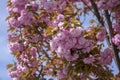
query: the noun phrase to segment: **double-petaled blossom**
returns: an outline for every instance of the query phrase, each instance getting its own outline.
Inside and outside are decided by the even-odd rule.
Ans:
[[[97,40],[101,42],[104,41],[105,37],[107,33],[105,28],[102,28],[97,34],[96,36]]]
[[[25,9],[27,9],[27,8],[33,11],[37,11],[39,7],[39,4],[37,2],[33,1],[25,5]]]
[[[112,41],[118,48],[119,50],[120,48],[120,34],[116,34],[112,39]]]
[[[35,58],[36,56],[37,50],[34,46],[33,48],[31,48],[30,52],[31,58]]]
[[[56,12],[61,13],[64,9],[66,6],[66,1],[57,1],[59,2],[55,1],[49,1],[43,0],[41,3],[41,5],[46,11],[52,13],[50,12],[58,11]]]
[[[47,1],[42,3],[44,9],[48,11],[49,12],[54,12],[52,11],[56,10],[57,6],[57,2],[55,1],[53,1],[49,2]]]
[[[107,9],[111,10],[117,5],[119,4],[119,1],[117,0],[108,0],[110,1],[106,0],[101,0],[97,2],[98,8],[103,9],[101,10],[106,10]],[[116,5],[115,5],[115,4],[116,4]]]
[[[12,28],[19,27],[20,27],[20,22],[18,21],[19,20],[14,17],[11,17],[11,18],[7,20],[8,25],[10,28],[14,27]]]
[[[116,33],[120,33],[120,25],[119,24],[115,24],[114,22],[113,27],[113,28]]]
[[[82,29],[79,27],[75,28],[72,28],[64,30],[61,30],[58,34],[54,36],[50,43],[51,50],[56,52],[59,57],[65,57],[67,61],[75,61],[79,56],[80,55],[76,53],[71,51],[73,49],[77,49],[75,50],[80,49],[82,49],[80,50],[84,53],[89,53],[93,46],[93,41],[91,40],[86,40],[82,35]]]
[[[68,69],[67,68],[69,67],[65,66],[64,65],[63,69],[58,72],[58,74],[57,74],[59,79],[66,78],[67,76]]]
[[[20,13],[22,9],[23,11],[25,9],[25,5],[29,3],[29,0],[11,0],[12,6],[13,4],[13,10],[12,8],[13,12],[17,12]]]
[[[80,37],[82,33],[82,28],[80,27],[76,27],[78,28],[72,28],[70,29],[70,33],[72,37]]]
[[[13,80],[21,80],[18,78],[13,78]]]
[[[91,55],[88,57],[83,59],[83,62],[86,64],[90,64],[94,62],[95,61],[95,57],[92,55]]]
[[[9,71],[8,75],[13,78],[18,76],[18,71]]]
[[[10,43],[8,46],[9,49],[12,54],[15,54],[17,52],[21,52],[25,49],[24,48],[23,44],[16,42],[14,43]]]
[[[76,43],[77,43],[77,38],[73,37],[70,33],[70,30],[62,30],[64,31],[60,31],[55,37],[54,36],[50,43],[51,49],[57,53],[59,57],[65,57],[69,62],[71,58],[71,60],[74,60],[78,58],[78,57],[75,56],[78,54],[75,54],[71,55],[70,49],[74,48]],[[76,57],[77,58],[72,58],[72,57]]]
[[[65,19],[64,15],[60,14],[57,16],[57,20],[56,18],[52,23],[51,22],[52,26],[56,26],[57,27],[59,23],[63,21]]]
[[[18,17],[18,20],[21,25],[26,25],[24,26],[29,25],[30,25],[35,22],[35,20],[33,16],[33,13],[25,10],[23,10],[21,11],[21,15],[22,16]]]
[[[40,5],[35,0],[10,0],[10,4],[12,5],[7,7],[7,8],[10,14],[10,15],[7,20],[10,30],[10,31],[14,33],[9,35],[8,36],[10,42],[9,46],[8,46],[11,53],[15,56],[18,63],[16,61],[15,64],[11,68],[9,72],[9,76],[13,78],[13,80],[28,80],[24,78],[23,79],[24,75],[28,75],[28,77],[35,74],[36,77],[38,74],[39,69],[41,68],[41,74],[39,75],[46,74],[47,69],[45,69],[44,62],[46,63],[47,59],[49,59],[48,62],[54,63],[54,66],[50,66],[53,64],[47,65],[47,67],[52,68],[54,72],[54,67],[55,65],[55,72],[58,72],[56,76],[60,79],[69,77],[69,72],[74,72],[73,75],[78,76],[76,77],[83,76],[79,79],[81,80],[86,77],[86,72],[84,75],[84,70],[87,70],[89,64],[89,66],[91,71],[90,72],[94,73],[94,71],[92,71],[92,68],[97,67],[98,69],[111,64],[113,56],[112,51],[109,47],[103,51],[100,50],[102,46],[98,47],[99,46],[98,42],[103,42],[105,37],[106,37],[107,32],[105,28],[102,28],[100,31],[96,30],[94,33],[94,30],[90,29],[88,31],[84,30],[76,24],[76,22],[72,22],[72,19],[77,19],[79,14],[83,15],[82,14],[83,7],[85,8],[84,9],[83,14],[85,11],[85,14],[89,12],[88,8],[86,7],[92,8],[91,5],[91,1],[89,0],[40,0]],[[98,9],[102,10],[106,10],[107,9],[111,11],[113,10],[114,11],[112,15],[116,20],[112,22],[118,22],[120,17],[119,12],[120,14],[120,9],[114,9],[118,4],[118,0],[108,0],[110,1],[104,0],[95,0],[95,2],[98,7]],[[120,31],[119,27],[120,25],[116,23],[117,24],[113,24],[113,28],[115,32],[115,35],[112,40],[115,45],[120,49]],[[47,39],[41,39],[41,34],[43,37],[42,31],[48,27],[46,26],[54,26],[55,33],[53,33],[52,37],[47,36]],[[50,39],[50,47],[51,51],[54,51],[57,55],[51,56],[51,53],[45,48],[49,48],[46,42],[49,41]],[[81,9],[77,9],[77,5],[80,3],[83,2]],[[41,54],[45,52],[40,48],[42,48],[46,50],[46,54]],[[55,56],[55,60],[58,59],[57,63],[52,60]],[[71,10],[72,14],[68,12],[71,8],[76,10]],[[95,33],[94,36],[87,34],[85,33],[90,33],[90,34]],[[85,3],[88,6],[83,6]],[[92,40],[91,37],[95,37]],[[72,25],[73,24],[74,25],[75,24],[74,28]],[[96,28],[94,29],[99,29],[100,28]],[[48,40],[44,42],[44,40]],[[73,68],[73,70],[69,69]],[[88,78],[89,74],[87,74]],[[82,24],[79,25],[83,26]],[[44,57],[43,59],[41,58]],[[40,66],[43,65],[42,67]],[[68,66],[63,66],[66,65]],[[82,65],[82,70],[81,68]]]
[[[106,48],[103,52],[100,53],[100,57],[98,59],[100,64],[103,65],[110,65],[112,61],[113,57],[112,50],[110,48]]]
[[[18,41],[19,37],[15,34],[8,34],[8,39],[11,41]]]

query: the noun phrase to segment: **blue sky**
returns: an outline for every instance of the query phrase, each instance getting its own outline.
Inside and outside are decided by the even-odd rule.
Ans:
[[[7,48],[8,43],[7,38],[7,26],[5,20],[5,19],[8,15],[7,11],[6,10],[6,6],[7,0],[0,0],[0,80],[13,80],[7,75],[7,71],[6,66],[8,63],[12,63],[12,60],[13,58],[10,54]]]
[[[1,3],[0,8],[0,80],[12,80],[7,74],[7,72],[6,65],[10,63],[12,63],[13,58],[9,52],[7,48],[8,43],[7,38],[7,28],[8,28],[6,23],[5,20],[5,19],[8,15],[7,11],[6,10],[7,0],[0,0],[0,5]],[[112,65],[114,66],[114,67],[113,67],[115,71],[113,72],[115,73],[119,72],[118,71],[116,67],[115,67],[115,64],[114,61]]]

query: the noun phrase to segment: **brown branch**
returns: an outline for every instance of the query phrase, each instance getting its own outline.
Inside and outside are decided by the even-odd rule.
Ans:
[[[111,46],[112,46],[115,57],[115,60],[119,70],[120,72],[120,64],[119,51],[116,46],[112,43],[112,37],[114,36],[113,32],[114,32],[112,28],[112,23],[110,19],[110,16],[108,10],[105,10],[105,15],[107,22],[109,30],[109,38],[110,36]]]
[[[111,43],[111,45],[113,49],[113,51],[115,55],[115,60],[119,70],[120,72],[120,63],[119,54],[118,56],[119,51],[118,51],[116,46],[112,43],[112,38],[114,35],[113,34],[112,23],[110,19],[110,16],[107,10],[105,10],[105,15],[107,22],[109,30],[109,38],[110,36],[109,40],[107,37],[106,39],[109,46],[110,46],[110,41]],[[104,28],[105,27],[104,23],[101,17],[96,4],[95,4],[94,0],[90,0],[93,8],[96,16],[98,20],[101,24]]]
[[[105,27],[103,19],[102,19],[98,10],[98,8],[94,1],[95,0],[90,0],[91,2],[92,7],[94,11],[94,15],[95,15],[102,26],[103,27]],[[109,36],[106,36],[106,40],[108,45],[110,46]]]
[[[104,25],[104,23],[101,17],[96,4],[95,4],[94,0],[90,0],[91,2],[92,7],[96,16],[98,20],[101,24],[103,27]]]

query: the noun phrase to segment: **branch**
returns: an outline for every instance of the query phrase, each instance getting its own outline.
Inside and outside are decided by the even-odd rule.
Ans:
[[[105,27],[103,19],[101,17],[96,4],[95,4],[94,0],[90,0],[91,2],[92,7],[94,11],[94,15],[95,15],[102,26]],[[106,36],[106,40],[108,45],[110,46],[109,36]]]
[[[115,45],[114,45],[112,41],[112,37],[114,36],[113,32],[114,32],[112,28],[112,23],[110,19],[110,16],[108,10],[105,10],[105,18],[106,18],[109,30],[109,35],[112,48],[115,55],[115,60],[119,70],[120,72],[120,64],[119,51]]]
[[[94,12],[98,20],[101,24],[103,27],[104,25],[104,23],[101,17],[96,4],[95,4],[94,0],[90,0],[91,2],[92,7],[94,10]]]
[[[110,19],[110,16],[107,10],[105,10],[105,15],[107,22],[109,30],[109,36],[110,38],[107,37],[106,39],[109,46],[110,46],[110,41],[113,49],[113,51],[115,55],[115,60],[119,70],[120,72],[120,63],[119,54],[118,56],[119,51],[118,51],[116,46],[112,43],[112,38],[114,35],[113,34],[112,23]],[[98,20],[101,24],[101,25],[105,27],[103,20],[102,20],[99,12],[97,6],[94,1],[95,0],[90,0],[91,2],[91,4],[94,10],[96,16]]]

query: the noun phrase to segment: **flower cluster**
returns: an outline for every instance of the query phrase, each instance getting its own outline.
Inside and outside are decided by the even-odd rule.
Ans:
[[[113,39],[112,37],[112,41],[118,48],[119,50],[120,48],[120,43],[119,45],[120,41],[120,38],[119,40],[120,34],[120,26],[119,21],[120,17],[119,19],[120,15],[119,17],[120,10],[119,9],[114,12],[115,22],[117,23],[113,23],[114,35]]]
[[[108,0],[110,1],[106,0],[101,0],[97,2],[98,8],[106,10],[108,9],[111,10],[117,5],[119,4],[119,1],[117,0]]]
[[[82,34],[83,30],[79,27],[75,28],[70,28],[62,30],[60,32],[53,36],[53,38],[50,43],[51,50],[56,52],[58,57],[63,58],[64,58],[68,61],[74,61],[76,62],[80,60],[80,59],[82,60],[81,65],[84,63],[84,67],[86,65],[92,64],[94,67],[94,65],[99,66],[99,65],[106,66],[111,64],[113,57],[112,50],[109,48],[107,48],[103,51],[98,52],[94,54],[91,54],[92,49],[94,46],[94,44],[92,40],[86,40],[86,39]],[[66,78],[68,74],[68,73],[64,68],[59,71],[58,72],[58,77],[59,79],[64,78]],[[102,35],[106,35],[106,31],[105,30],[105,34],[103,33],[104,34]],[[104,39],[105,38],[102,38],[102,42]],[[102,27],[103,32],[104,32],[104,30]],[[87,56],[82,56],[82,55],[86,55]],[[73,65],[76,65],[74,62]],[[98,32],[99,35],[102,31],[100,33]],[[80,49],[80,53],[79,51]],[[70,67],[69,65],[68,67]]]
[[[79,57],[78,54],[74,53],[70,53],[72,52],[70,51],[76,47],[76,44],[78,44],[78,40],[81,35],[82,31],[83,30],[79,27],[75,28],[71,28],[67,30],[62,30],[55,36],[53,38],[50,43],[51,49],[51,50],[56,52],[59,57],[64,57],[69,61],[73,61],[77,59]]]
[[[106,36],[107,31],[106,30],[105,28],[102,28],[97,34],[96,36],[97,40],[101,42],[104,41],[104,40]]]
[[[37,49],[33,47],[34,48],[30,48],[32,49],[27,53],[29,54],[21,54],[18,58],[19,62],[16,63],[15,67],[13,67],[14,70],[11,69],[11,71],[10,69],[8,75],[12,78],[14,79],[12,80],[22,80],[20,79],[25,80],[27,80],[24,78],[26,77],[22,75],[26,75],[28,72],[32,72],[30,73],[33,74],[36,72],[37,69],[35,68],[38,67],[39,63],[39,60],[37,60],[36,55]],[[18,50],[16,48],[18,47],[16,46],[17,47],[13,49]],[[25,63],[22,63],[23,62]]]
[[[99,62],[100,64],[105,65],[110,65],[112,61],[113,56],[112,51],[110,48],[105,49],[103,52],[100,53]]]
[[[8,45],[10,52],[14,54],[14,53],[19,52],[19,53],[23,51],[24,50],[24,46],[20,43],[16,42],[15,43],[11,43]]]
[[[29,3],[29,0],[18,0],[20,1],[15,0],[11,0],[11,2],[13,6],[14,7],[9,9],[8,7],[8,11],[10,11],[10,10],[14,12],[21,12],[21,10],[24,10],[25,6],[25,5]]]
[[[104,79],[107,80],[106,75],[101,78],[101,74],[96,73],[100,71],[104,74],[110,73],[107,66],[111,64],[113,56],[111,48],[107,48],[102,51],[103,45],[104,38],[106,37],[107,32],[105,28],[101,28],[98,23],[96,27],[95,24],[90,28],[87,30],[80,27],[81,25],[83,28],[83,24],[81,18],[79,22],[79,16],[82,16],[83,12],[86,15],[92,7],[91,0],[40,0],[38,4],[36,0],[9,0],[7,9],[10,15],[7,19],[7,22],[9,26],[9,28],[8,32],[12,32],[8,35],[8,37],[10,44],[8,45],[10,52],[15,58],[17,62],[14,62],[14,64],[8,66],[9,74],[9,76],[15,80],[26,80],[41,79],[45,78],[46,75],[54,75],[58,77],[60,79],[64,78],[66,79],[70,79],[70,77],[75,77],[75,80],[83,79],[85,80],[89,78],[91,74],[91,73],[98,77],[100,80]],[[116,0],[108,0],[110,1],[105,0],[101,0],[99,1],[95,1],[95,4],[99,7],[97,8],[101,10],[105,10],[107,9],[111,11],[116,7],[114,4],[118,5],[118,1]],[[120,24],[116,23],[112,25],[115,32],[115,35],[112,40],[116,46],[120,49],[120,40],[119,25]],[[118,9],[112,14],[115,19],[115,23],[119,21],[119,14],[120,10]],[[78,2],[83,3],[82,6],[77,4],[79,4],[80,3]],[[78,9],[77,6],[82,7]],[[47,35],[47,38],[43,35]],[[111,78],[111,74],[110,76],[109,80]]]
[[[91,55],[87,58],[84,58],[83,61],[85,64],[90,64],[94,62],[95,58],[93,55]]]
[[[55,35],[53,36],[51,42],[50,40],[50,44],[51,50],[56,52],[57,56],[61,58],[65,58],[68,62],[77,62],[77,61],[81,60],[82,65],[83,64],[85,65],[83,66],[92,64],[94,67],[94,65],[99,66],[99,65],[106,66],[110,65],[112,61],[113,57],[112,50],[109,48],[107,48],[103,51],[101,51],[101,50],[93,54],[92,51],[94,48],[94,43],[92,39],[88,39],[87,41],[86,37],[83,34],[85,30],[84,30],[80,27],[75,27],[77,28],[72,28],[62,29]],[[100,42],[104,41],[104,39],[106,35],[106,30],[105,28],[101,28],[96,35],[97,41],[101,41]],[[58,75],[59,79],[64,78],[66,78],[68,74],[65,70],[64,72],[64,68],[59,71],[58,70]],[[73,63],[73,65],[77,65],[74,63]],[[69,65],[68,67],[70,67]]]
[[[113,24],[114,34],[114,38],[113,36],[112,41],[118,48],[119,50],[120,48],[120,37],[119,39],[120,35],[120,26],[119,22],[120,16],[119,17],[120,11],[119,9],[115,11],[114,13],[115,21],[117,22]]]
[[[62,68],[63,69],[59,71],[57,75],[59,79],[61,79],[67,77],[67,71],[68,73],[67,66],[65,66]]]
[[[36,22],[35,17],[34,19],[34,15],[32,11],[36,11],[35,10],[37,11],[38,7],[39,7],[37,3],[34,1],[30,2],[29,0],[19,0],[21,1],[13,0],[10,1],[12,5],[11,8],[9,5],[7,8],[10,14],[14,14],[13,13],[17,15],[13,17],[14,16],[10,17],[11,18],[7,20],[7,21],[9,25],[9,27],[21,27],[25,25],[31,25],[31,24]]]
[[[59,2],[52,0],[54,1],[50,1],[44,0],[41,2],[41,5],[46,11],[51,13],[52,12],[56,11],[60,13],[63,11],[66,6],[66,1],[64,0],[63,2],[62,0],[58,1]]]
[[[119,40],[120,26],[119,22],[120,18],[119,13],[120,15],[120,9],[117,7],[120,5],[119,0],[108,0],[110,1],[106,0],[101,0],[97,2],[98,9],[99,8],[102,10],[110,10],[113,14],[112,13],[114,20],[115,18],[115,22],[111,25],[113,25],[113,30],[114,28],[115,35],[112,39],[112,41],[118,48],[119,49],[120,49],[119,46],[120,48],[119,42],[120,38]]]
[[[113,43],[118,47],[119,50],[120,48],[120,34],[116,34],[112,39]]]
[[[7,24],[8,22],[9,29],[11,32],[12,33],[8,35],[8,38],[10,42],[8,46],[9,49],[11,54],[16,58],[17,62],[15,62],[15,65],[11,66],[9,69],[9,74],[12,79],[13,77],[13,80],[26,80],[27,76],[23,76],[23,75],[34,74],[36,71],[39,64],[39,61],[36,54],[37,52],[37,48],[33,46],[29,47],[31,46],[27,43],[30,42],[36,42],[41,39],[40,38],[38,35],[34,36],[33,35],[27,33],[27,35],[26,37],[25,34],[27,30],[23,27],[28,27],[28,25],[30,29],[30,27],[33,23],[36,24],[38,20],[34,17],[36,13],[38,10],[39,6],[37,2],[36,1],[24,0],[9,0],[9,4],[11,5],[7,6],[7,9],[10,14],[9,18],[7,20]],[[28,35],[32,35],[30,37],[32,39],[28,41]]]

